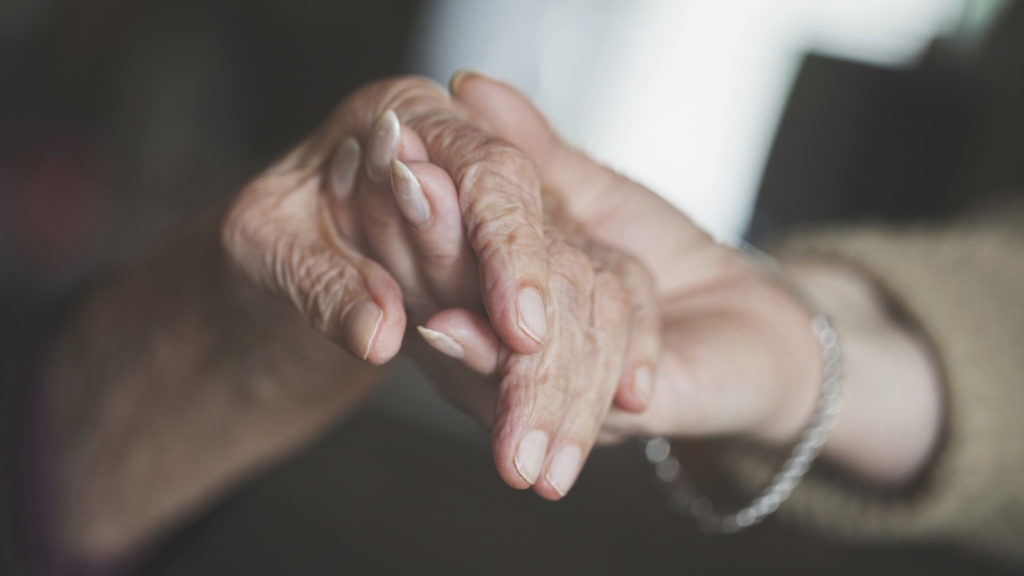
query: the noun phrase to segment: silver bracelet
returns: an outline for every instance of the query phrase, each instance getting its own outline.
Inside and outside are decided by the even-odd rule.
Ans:
[[[780,470],[754,500],[736,512],[722,514],[716,511],[708,498],[700,494],[686,477],[682,464],[673,454],[669,441],[663,437],[650,438],[643,443],[647,460],[653,465],[655,474],[668,488],[670,504],[680,512],[693,518],[703,532],[715,534],[734,533],[759,523],[775,511],[791,494],[818,455],[834,424],[840,408],[841,378],[841,351],[836,333],[827,317],[821,314],[815,314],[810,327],[821,347],[823,362],[823,381],[820,396],[812,419]],[[773,276],[781,275],[773,261],[764,255],[759,261],[771,264]],[[790,285],[796,296],[806,304],[808,300]]]

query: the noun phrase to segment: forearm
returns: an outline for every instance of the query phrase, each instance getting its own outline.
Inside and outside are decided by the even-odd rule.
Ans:
[[[926,466],[940,438],[943,418],[943,398],[939,374],[927,343],[909,324],[895,314],[872,280],[848,265],[808,260],[785,262],[787,273],[833,321],[840,335],[844,370],[842,409],[836,425],[824,447],[823,456],[867,481],[882,486],[898,487],[915,478]]]
[[[111,557],[137,544],[205,502],[255,468],[309,439],[362,397],[379,376],[379,371],[341,351],[325,338],[312,331],[288,303],[252,289],[234,277],[218,240],[219,214],[211,214],[153,256],[127,270],[85,302],[79,314],[61,336],[47,384],[56,521],[62,546],[76,554],[93,558]]]

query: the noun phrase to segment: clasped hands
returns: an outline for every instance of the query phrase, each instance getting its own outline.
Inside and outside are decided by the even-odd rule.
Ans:
[[[819,358],[805,309],[736,252],[715,242],[676,209],[642,186],[589,159],[557,138],[537,110],[513,88],[469,72],[455,76],[448,91],[421,78],[397,78],[371,84],[350,95],[315,134],[255,179],[231,204],[220,231],[232,267],[243,280],[289,300],[313,328],[358,358],[379,366],[403,351],[414,357],[452,402],[492,430],[494,459],[499,473],[507,484],[556,500],[568,493],[594,444],[645,435],[696,436],[735,434],[771,443],[794,439],[811,414],[819,378]]]

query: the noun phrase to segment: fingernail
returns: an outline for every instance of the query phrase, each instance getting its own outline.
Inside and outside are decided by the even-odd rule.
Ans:
[[[400,122],[395,112],[389,109],[379,116],[374,124],[372,134],[369,141],[369,151],[367,167],[367,171],[370,178],[377,183],[385,182],[389,176],[390,166],[391,161],[397,153],[400,136]]]
[[[651,370],[646,366],[642,366],[635,371],[633,386],[633,391],[635,396],[646,406],[650,399],[652,388],[652,381]]]
[[[342,321],[343,337],[350,350],[364,360],[368,358],[381,323],[383,316],[383,312],[372,300],[364,299],[350,306],[344,314]]]
[[[419,325],[417,329],[426,342],[443,354],[456,359],[461,359],[464,355],[464,350],[460,344],[448,335]]]
[[[546,455],[549,439],[547,434],[540,430],[533,430],[525,435],[520,441],[514,460],[515,467],[520,475],[531,485],[535,483],[540,473]]]
[[[471,70],[458,70],[451,78],[449,84],[449,91],[454,94],[458,93],[462,81],[475,73]]]
[[[457,94],[459,91],[463,81],[473,76],[485,78],[491,78],[487,74],[474,70],[466,69],[459,70],[451,77],[449,84],[449,91],[453,94]]]
[[[336,155],[332,172],[332,191],[335,198],[340,201],[344,201],[351,195],[354,188],[360,161],[361,151],[359,143],[355,138],[349,137],[342,142]]]
[[[429,203],[423,192],[420,184],[415,176],[406,165],[397,159],[393,159],[390,166],[391,172],[391,182],[394,196],[399,208],[406,220],[416,228],[423,228],[428,224],[431,218],[431,211]]]
[[[561,449],[555,457],[548,469],[545,475],[546,479],[561,496],[565,496],[571,488],[574,483],[579,471],[582,453],[578,447],[574,445],[570,445]]]
[[[533,288],[527,288],[520,291],[517,303],[518,326],[531,338],[540,344],[546,333],[546,313],[544,301],[539,292]]]

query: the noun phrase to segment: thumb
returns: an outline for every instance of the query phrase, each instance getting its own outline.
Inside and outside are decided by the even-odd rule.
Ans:
[[[313,327],[332,339],[354,355],[375,365],[382,364],[392,359],[400,350],[406,325],[406,318],[401,290],[398,284],[384,268],[347,246],[328,246],[315,243],[296,250],[302,250],[291,258],[292,268],[284,268],[287,277],[280,285],[303,315]]]
[[[519,148],[535,161],[543,179],[546,175],[544,169],[552,154],[564,145],[551,128],[542,114],[523,94],[511,86],[474,71],[459,71],[450,80],[450,91],[456,100],[466,105],[476,113],[490,131]]]
[[[230,210],[222,227],[222,240],[229,257],[247,280],[290,302],[312,327],[331,339],[357,357],[376,365],[385,363],[399,353],[405,329],[406,319],[400,286],[380,265],[365,257],[347,242],[338,237],[326,211],[313,209],[304,217],[267,210],[264,201],[276,206],[281,198],[259,198],[259,187],[248,193],[244,193]]]

